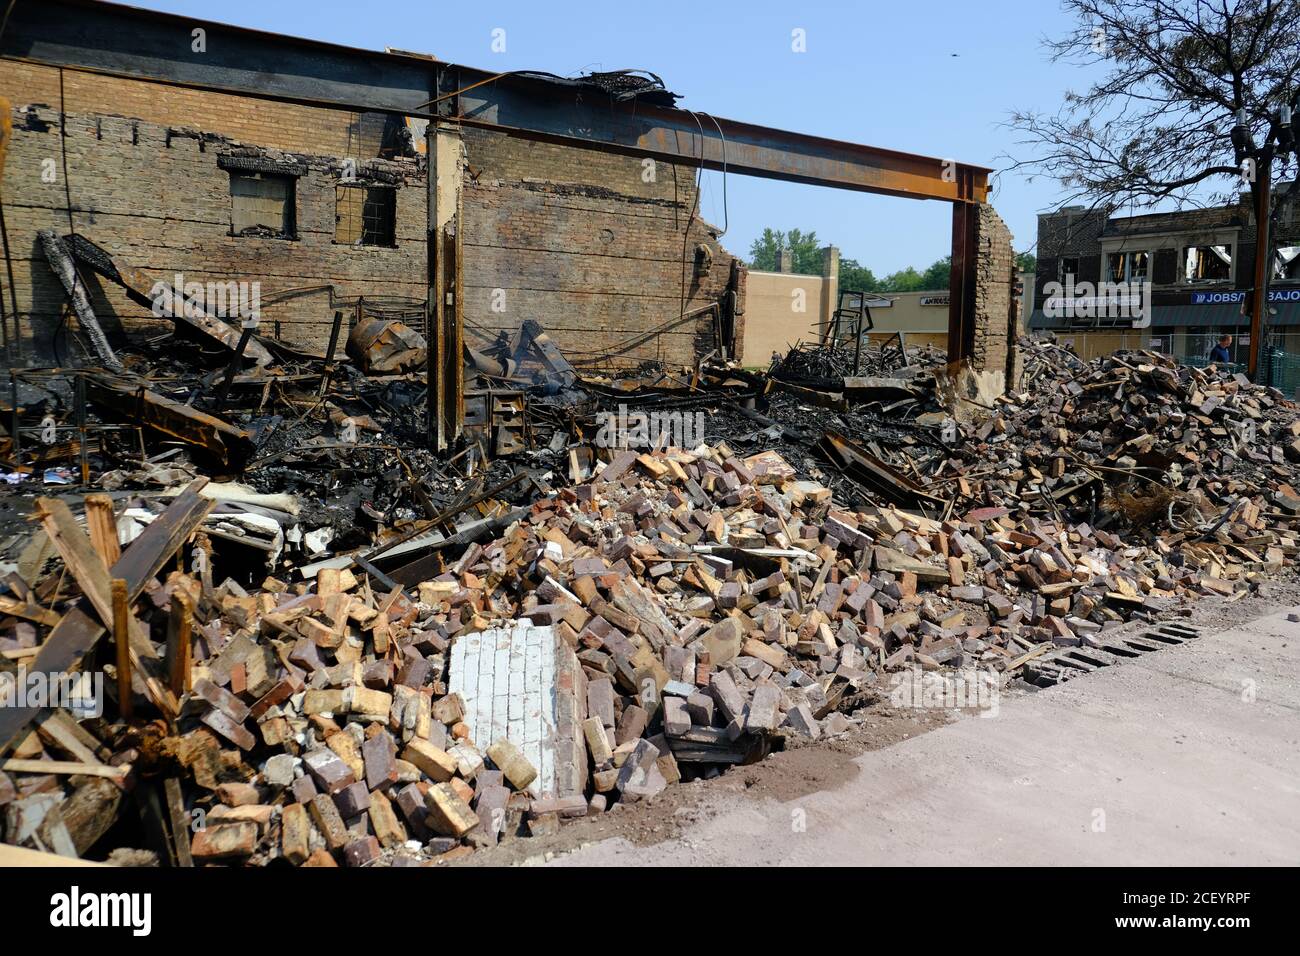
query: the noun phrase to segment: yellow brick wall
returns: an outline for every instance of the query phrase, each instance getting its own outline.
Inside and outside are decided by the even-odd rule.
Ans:
[[[361,155],[360,116],[353,111],[292,104],[70,70],[63,70],[63,111],[71,115],[97,114],[126,117],[160,125],[199,129],[270,148],[343,157]],[[60,72],[58,68],[6,59],[0,61],[0,91],[15,107],[34,103],[60,110]]]
[[[331,282],[339,295],[425,297],[426,196],[422,170],[398,191],[398,249],[354,248],[334,242],[335,186],[340,158],[376,156],[372,114],[300,105],[69,70],[60,69],[0,58],[0,92],[11,100],[16,130],[3,182],[26,335],[43,343],[57,320],[63,297],[33,239],[40,227],[69,231],[61,161],[67,148],[75,228],[142,269],[183,270],[197,278],[261,280],[264,293]],[[468,342],[479,345],[534,318],[572,355],[631,364],[652,358],[685,365],[713,347],[711,318],[679,319],[684,291],[686,312],[720,298],[733,261],[696,210],[694,167],[660,163],[651,178],[638,158],[467,128],[462,301]],[[229,176],[217,167],[217,155],[242,145],[289,152],[313,167],[299,182],[295,201],[299,242],[231,236]],[[288,324],[307,323],[292,336],[314,346],[327,332],[332,309],[320,294],[287,301],[275,310]],[[129,317],[139,311],[105,288],[102,304]],[[707,275],[694,275],[695,246],[707,246],[713,263]],[[38,123],[27,123],[22,107],[38,103]],[[68,140],[59,138],[60,108],[68,117]],[[41,179],[43,163],[58,167],[52,182]]]

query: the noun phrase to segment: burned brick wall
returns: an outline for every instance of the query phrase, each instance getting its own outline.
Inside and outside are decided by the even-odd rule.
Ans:
[[[530,318],[542,324],[571,359],[599,365],[632,365],[650,358],[685,365],[714,348],[711,317],[681,319],[684,273],[686,312],[719,300],[727,287],[733,258],[714,237],[717,231],[694,212],[697,169],[634,157],[524,140],[493,131],[465,128],[467,164],[464,199],[464,263],[466,338],[471,345],[483,345],[500,330],[513,330]]]
[[[334,309],[342,307],[350,322],[357,297],[425,301],[426,291],[427,172],[423,157],[375,158],[386,141],[383,115],[297,105],[6,61],[0,62],[0,76],[14,109],[15,134],[3,182],[22,329],[22,362],[37,365],[70,358],[54,345],[65,297],[39,249],[36,232],[47,227],[68,234],[68,194],[76,230],[131,265],[169,279],[179,272],[189,282],[259,282],[262,298],[289,295],[261,310],[267,331],[305,348],[323,349]],[[696,168],[520,139],[491,131],[466,129],[463,298],[467,343],[478,346],[535,318],[574,359],[629,366],[652,357],[683,365],[713,348],[713,320],[709,316],[680,319],[684,286],[686,312],[718,300],[726,290],[733,260],[695,209]],[[219,159],[236,153],[294,167],[292,238],[234,234],[230,172]],[[343,214],[336,193],[345,158],[396,185],[395,234],[390,245],[340,243],[335,222]],[[153,317],[111,285],[90,277],[93,305],[111,336],[147,325]],[[65,147],[69,182],[62,179]]]
[[[1019,380],[1021,368],[1017,341],[1023,321],[1013,297],[1013,278],[1015,263],[1011,233],[991,205],[981,204],[978,208],[976,231],[975,331],[972,365],[977,370],[1004,373],[1007,387],[1013,389]]]
[[[0,77],[3,81],[3,92],[14,106],[36,103],[74,114],[121,116],[165,126],[195,127],[247,143],[274,149],[322,155],[348,156],[375,155],[373,126],[379,115],[338,109],[302,105],[77,71],[0,58]]]
[[[374,159],[379,139],[357,113],[311,109],[315,140],[340,152],[330,156],[311,143],[313,130],[284,128],[274,137],[261,121],[262,101],[191,91],[174,98],[170,87],[65,73],[66,125],[60,111],[57,71],[4,63],[0,69],[21,81],[12,86],[14,134],[3,179],[7,222],[20,319],[23,364],[71,363],[79,359],[61,321],[65,293],[47,264],[37,238],[37,230],[76,231],[155,280],[258,285],[264,331],[304,349],[323,350],[336,308],[350,320],[359,297],[395,298],[422,306],[425,298],[426,168],[421,157]],[[382,245],[340,241],[340,182],[345,176],[392,192],[392,235]],[[112,339],[126,331],[145,336],[171,328],[113,284],[82,270],[97,315]],[[279,175],[286,193],[286,231],[238,229],[238,182]],[[115,94],[122,94],[119,109],[137,110],[148,118],[103,113]],[[157,103],[129,94],[142,85],[155,93]],[[243,139],[250,134],[274,139],[278,147]]]

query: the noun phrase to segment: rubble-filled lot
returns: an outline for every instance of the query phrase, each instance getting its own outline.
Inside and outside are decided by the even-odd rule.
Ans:
[[[797,742],[844,735],[915,671],[945,677],[972,672],[1047,686],[1089,670],[1060,660],[1074,649],[1104,653],[1113,627],[1179,614],[1203,594],[1235,599],[1290,568],[1300,532],[1300,417],[1279,392],[1149,353],[1122,353],[1086,364],[1051,343],[1022,342],[1025,377],[1007,396],[985,395],[930,352],[868,349],[852,370],[841,353],[798,348],[768,374],[707,360],[694,369],[641,368],[623,378],[573,368],[534,323],[469,358],[468,442],[443,457],[423,450],[423,339],[403,325],[368,323],[353,329],[343,358],[300,355],[259,337],[256,362],[231,361],[240,343],[191,337],[121,355],[121,373],[19,373],[9,391],[0,634],[0,820],[5,843],[123,863],[356,866],[447,861],[657,796],[679,781],[711,777]],[[639,426],[642,413],[675,423],[704,420],[698,440],[609,447],[601,428]],[[78,712],[76,694],[100,680],[99,712]],[[65,675],[56,688],[31,683],[42,674]]]

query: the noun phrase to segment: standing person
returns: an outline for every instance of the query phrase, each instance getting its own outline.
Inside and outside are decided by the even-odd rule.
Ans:
[[[1209,357],[1210,361],[1216,363],[1220,362],[1225,363],[1232,363],[1230,348],[1233,340],[1231,335],[1225,333],[1218,339],[1218,343],[1211,351]]]

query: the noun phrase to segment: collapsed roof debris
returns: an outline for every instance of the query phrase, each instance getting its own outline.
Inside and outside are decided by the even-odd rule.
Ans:
[[[616,102],[628,101],[672,108],[681,96],[666,89],[664,82],[659,76],[648,71],[635,69],[623,69],[612,71],[597,71],[577,77],[564,77],[541,71],[516,71],[513,75],[535,79],[560,87],[572,88],[607,97]]]
[[[195,330],[233,351],[239,351],[259,365],[270,364],[273,356],[257,341],[240,342],[241,334],[223,320],[210,314],[205,304],[172,284],[167,278],[150,275],[111,256],[107,252],[83,235],[75,234],[61,241],[75,259],[100,275],[121,286],[131,300],[149,309],[159,308],[162,314],[185,322]]]
[[[347,336],[348,364],[326,356],[308,356],[199,311],[199,343],[171,338],[120,350],[120,371],[15,374],[3,412],[7,510],[0,536],[0,690],[19,705],[0,708],[0,834],[5,842],[70,856],[149,856],[167,864],[409,865],[446,860],[656,795],[679,780],[706,778],[793,742],[845,732],[915,668],[940,676],[978,667],[998,682],[1055,683],[1090,669],[1083,659],[1047,659],[1061,648],[1102,654],[1110,627],[1131,619],[1158,621],[1201,595],[1235,596],[1292,562],[1300,541],[1300,418],[1281,394],[1212,369],[1188,369],[1154,353],[1124,352],[1086,364],[1052,343],[1022,341],[1026,377],[1007,394],[984,402],[935,351],[872,346],[847,365],[840,349],[795,347],[766,374],[709,358],[686,370],[649,363],[626,377],[578,372],[535,321],[466,356],[467,443],[446,457],[424,451],[424,336],[395,318],[365,318]],[[144,287],[85,240],[69,246],[76,258],[137,292]],[[60,674],[71,693],[57,699],[28,694],[30,673]],[[58,489],[76,475],[58,465],[81,461],[81,486]]]

